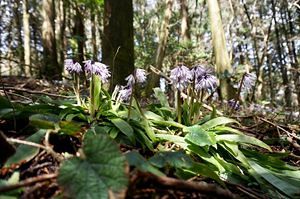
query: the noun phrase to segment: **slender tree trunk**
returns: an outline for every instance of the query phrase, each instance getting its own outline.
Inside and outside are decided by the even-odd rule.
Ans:
[[[18,70],[18,75],[23,76],[25,72],[24,63],[24,53],[23,48],[22,33],[21,35],[22,29],[22,17],[19,15],[21,14],[19,11],[20,5],[20,1],[15,1],[13,9],[14,14],[14,18],[17,31],[16,31],[18,47],[16,50],[17,56],[19,57],[20,63],[19,61],[20,70]]]
[[[292,39],[290,43],[289,41],[290,46],[289,51],[290,49],[289,53],[291,61],[291,65],[293,70],[294,84],[294,85],[296,89],[298,105],[299,109],[300,109],[300,69],[295,46],[295,41],[293,40]],[[286,0],[285,4],[286,14],[287,17],[286,22],[288,26],[289,33],[289,37],[286,39],[288,40],[292,38],[294,36],[296,36],[294,30],[294,26],[292,22],[292,19],[290,11],[288,6],[288,2]]]
[[[104,33],[102,41],[103,63],[109,65],[112,72],[111,82],[110,87],[111,92],[117,84],[125,84],[125,79],[129,74],[133,72],[134,68],[134,52],[133,29],[133,7],[132,0],[124,0],[120,1],[112,0],[104,0]]]
[[[276,9],[274,0],[272,0],[272,11],[274,14],[275,32],[277,49],[278,59],[278,63],[280,67],[283,82],[283,86],[285,86],[285,99],[286,107],[291,107],[292,103],[291,96],[291,90],[289,86],[289,82],[286,65],[284,65],[284,59],[282,55],[282,50],[280,37],[279,32],[278,25],[276,17]]]
[[[78,62],[82,63],[83,60],[84,62],[84,53],[85,35],[85,29],[84,25],[83,16],[78,5],[77,4],[75,10],[76,12],[74,20],[75,21],[74,34],[76,37],[77,44],[77,48],[76,57]]]
[[[181,39],[182,43],[189,43],[191,38],[190,33],[190,22],[188,8],[188,1],[186,0],[180,0],[180,4],[181,18]]]
[[[55,28],[54,23],[55,15],[54,8],[55,8],[54,4],[54,0],[43,0],[42,5],[42,15],[43,19],[42,30],[42,35],[44,62],[43,64],[41,73],[43,78],[50,79],[61,79],[62,75],[62,67],[60,67],[57,61],[56,41],[55,36]]]
[[[230,84],[230,80],[228,76],[231,72],[232,70],[230,61],[226,45],[225,36],[224,32],[221,18],[221,14],[218,1],[216,0],[209,0],[207,1],[208,5],[210,24],[212,36],[212,40],[215,57],[216,69],[217,74],[220,81],[221,98],[224,99],[230,99],[234,97],[233,88]]]
[[[91,35],[92,47],[93,59],[96,60],[98,56],[97,57],[98,53],[97,48],[96,33],[96,18],[95,9],[91,9]]]
[[[23,0],[23,22],[24,46],[24,52],[25,70],[25,75],[28,76],[32,75],[31,64],[31,55],[30,38],[30,26],[29,21],[28,4],[28,0]]]
[[[169,35],[169,25],[172,14],[172,12],[173,0],[166,0],[166,7],[164,15],[164,19],[161,25],[159,35],[159,42],[156,55],[155,62],[155,67],[160,70],[162,69],[163,61],[164,58],[167,45],[167,43]],[[148,95],[152,92],[152,88],[158,85],[159,78],[160,77],[155,74],[151,74],[150,76],[149,83],[147,89],[147,95]]]

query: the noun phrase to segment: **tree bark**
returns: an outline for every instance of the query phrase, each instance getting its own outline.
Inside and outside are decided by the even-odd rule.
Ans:
[[[57,60],[56,42],[55,35],[55,30],[54,21],[55,17],[54,4],[54,0],[43,0],[42,5],[42,15],[43,19],[42,30],[43,54],[44,63],[43,64],[41,73],[42,77],[50,80],[57,79],[61,79],[62,75],[62,67],[59,66]]]
[[[189,43],[191,38],[190,31],[190,22],[188,10],[188,4],[187,0],[180,0],[180,4],[181,18],[181,42],[184,43]]]
[[[289,86],[289,82],[286,65],[284,65],[284,59],[282,55],[282,50],[280,37],[279,33],[278,24],[276,16],[276,6],[274,0],[272,0],[272,8],[273,16],[275,27],[276,44],[277,48],[278,61],[278,65],[279,65],[282,77],[283,85],[285,87],[284,91],[285,95],[285,101],[286,107],[291,107],[292,103],[291,96],[291,90]]]
[[[230,84],[230,81],[228,76],[231,72],[232,70],[230,61],[226,45],[225,36],[224,32],[221,18],[221,14],[218,1],[216,0],[209,0],[207,1],[208,5],[209,15],[213,46],[215,57],[216,70],[220,83],[221,99],[230,99],[234,97],[233,88]]]
[[[25,70],[25,74],[26,76],[30,76],[32,74],[31,65],[31,55],[30,38],[30,26],[29,21],[28,4],[28,0],[23,0],[23,20],[24,44],[24,52]]]
[[[134,52],[133,29],[133,9],[132,0],[124,0],[120,1],[112,0],[104,0],[104,30],[102,50],[103,54],[102,58],[102,62],[109,65],[112,73],[110,85],[110,91],[112,91],[117,84],[125,84],[125,79],[129,74],[133,72],[134,68]]]
[[[84,60],[84,53],[85,35],[85,31],[83,15],[79,5],[76,5],[75,10],[75,14],[74,19],[75,25],[73,33],[76,38],[77,43],[76,56],[76,61],[79,61],[77,62],[82,63]]]
[[[96,18],[95,9],[91,9],[91,37],[92,47],[93,59],[96,60],[97,58],[98,53],[97,48],[96,33]]]
[[[172,12],[173,0],[166,0],[166,7],[164,15],[164,19],[161,25],[160,29],[159,38],[159,42],[156,55],[155,62],[155,67],[159,70],[161,70],[162,69],[163,61],[165,54],[167,43],[169,35],[169,25],[172,14]],[[147,88],[147,95],[151,95],[149,94],[151,93],[153,88],[158,85],[159,80],[159,76],[158,76],[155,74],[151,74]]]

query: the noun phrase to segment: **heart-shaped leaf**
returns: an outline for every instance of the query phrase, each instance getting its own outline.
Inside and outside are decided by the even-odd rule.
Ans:
[[[117,192],[126,188],[128,181],[125,171],[125,166],[126,162],[124,157],[119,150],[116,144],[105,134],[95,134],[90,130],[85,136],[83,144],[83,153],[81,157],[74,157],[63,162],[63,163],[59,170],[58,182],[64,189],[69,196],[73,198],[107,199],[109,191]]]

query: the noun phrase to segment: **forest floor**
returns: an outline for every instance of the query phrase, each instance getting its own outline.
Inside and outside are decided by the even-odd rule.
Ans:
[[[161,198],[165,199],[174,198],[215,198],[226,197],[230,198],[234,197],[239,198],[268,198],[263,191],[241,185],[226,183],[226,190],[212,180],[199,176],[188,181],[184,181],[177,179],[173,176],[162,178],[130,168],[129,174],[130,178],[129,186],[126,193],[122,193],[119,197],[134,198]],[[284,117],[275,114],[269,115],[261,115],[248,110],[248,114],[243,114],[243,116],[236,115],[232,116],[239,121],[243,126],[236,127],[248,134],[266,142],[270,145],[273,151],[284,152],[290,152],[290,155],[283,160],[290,165],[296,166],[300,168],[300,142],[296,140],[291,136],[300,132],[300,124],[294,121],[286,121]],[[61,191],[56,181],[56,176],[53,175],[57,170],[60,163],[42,149],[32,159],[13,165],[9,168],[0,168],[0,179],[8,179],[14,171],[20,171],[20,181],[17,186],[10,189],[23,188],[19,194],[20,198],[51,198],[58,195]],[[0,92],[2,96],[8,97],[14,102],[31,103],[41,96],[48,96],[53,98],[57,98],[65,96],[73,91],[69,85],[55,85],[43,80],[30,79],[19,77],[2,77],[1,87]],[[71,136],[56,137],[54,136],[50,138],[50,143],[56,152],[61,153],[65,152],[76,153],[76,149],[80,147],[80,138]],[[18,121],[17,126],[5,120],[0,120],[0,129],[7,137],[22,140],[29,136],[31,132],[22,130],[28,125],[28,121]],[[126,146],[121,145],[120,148],[123,153],[133,149]],[[280,142],[278,138],[283,134],[287,137],[286,142]],[[0,195],[5,192],[0,185]],[[3,148],[0,154],[3,156]],[[194,185],[200,182],[198,187]],[[114,196],[110,198],[118,198],[118,196]]]

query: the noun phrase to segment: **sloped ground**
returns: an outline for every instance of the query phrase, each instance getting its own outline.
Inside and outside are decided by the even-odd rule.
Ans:
[[[126,193],[111,197],[141,198],[161,198],[165,199],[174,198],[251,198],[269,198],[264,192],[251,185],[251,188],[240,185],[226,184],[227,188],[223,188],[210,179],[199,176],[186,181],[182,181],[171,175],[167,178],[161,178],[148,173],[142,172],[132,167],[128,172],[130,179],[130,183]],[[271,117],[257,113],[248,112],[238,116],[233,116],[243,124],[238,127],[249,135],[256,137],[270,145],[273,151],[284,152],[290,151],[290,155],[283,160],[291,165],[296,166],[300,168],[300,142],[297,138],[300,130],[299,123],[295,122],[288,123],[288,122],[283,123],[284,118]],[[10,167],[0,169],[0,179],[8,179],[14,171],[20,171],[20,182],[19,187],[7,187],[13,190],[20,187],[23,188],[17,192],[20,198],[51,198],[59,195],[61,191],[56,181],[56,176],[52,174],[58,170],[59,162],[41,148],[32,160],[21,162]],[[66,97],[68,93],[72,92],[70,85],[60,83],[56,84],[51,84],[45,81],[15,77],[3,77],[1,84],[1,95],[9,97],[11,101],[26,103],[37,99],[42,96],[47,96],[55,98]],[[74,155],[81,144],[82,134],[79,132],[77,136],[51,136],[49,142],[53,146],[55,151],[61,153],[67,152]],[[18,121],[16,126],[9,121],[0,119],[0,130],[8,137],[23,140],[30,135],[30,128],[28,128],[28,121]],[[134,149],[124,145],[120,146],[121,151],[125,153]],[[8,191],[0,187],[0,194]],[[1,149],[1,156],[6,153]]]

